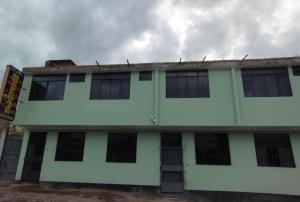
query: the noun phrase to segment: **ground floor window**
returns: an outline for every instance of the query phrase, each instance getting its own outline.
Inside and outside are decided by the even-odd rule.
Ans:
[[[289,135],[287,134],[254,134],[257,162],[258,166],[280,167],[295,167],[295,164],[292,151]]]
[[[55,159],[55,161],[82,161],[83,159],[84,148],[85,140],[85,133],[77,132],[60,132],[58,136],[56,152]]]
[[[135,133],[109,133],[108,136],[107,152],[106,159],[107,162],[118,162],[131,163],[135,163],[136,161],[136,152],[137,138],[137,134]]]
[[[224,133],[216,133],[204,134],[196,133],[194,136],[195,144],[196,160],[196,164],[217,165],[230,165],[231,163],[229,148],[229,146],[228,135]]]

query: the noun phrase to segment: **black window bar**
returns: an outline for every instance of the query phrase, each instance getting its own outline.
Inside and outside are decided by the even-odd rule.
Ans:
[[[208,70],[189,70],[175,71],[171,70],[173,71],[166,71],[166,97],[169,98],[192,98],[209,97],[210,95],[209,89]]]
[[[228,135],[224,133],[219,133],[215,134],[195,134],[194,136],[195,144],[196,160],[196,164],[215,165],[230,165],[231,163],[229,147]]]
[[[108,136],[107,150],[106,159],[107,162],[118,162],[131,163],[135,163],[136,161],[136,154],[137,138],[137,134],[135,133],[109,133]]]
[[[109,99],[129,99],[130,95],[130,72],[127,72],[123,73],[107,73],[93,74],[92,77],[91,89],[90,94],[90,99],[92,100]]]
[[[85,138],[85,133],[73,132],[60,132],[58,136],[56,152],[55,159],[55,161],[82,161],[83,159],[84,150]]]
[[[280,67],[276,68],[244,68],[241,70],[242,74],[242,78],[245,97],[275,97],[288,96],[292,96],[292,92],[287,68],[285,67]]]
[[[254,136],[256,152],[257,162],[258,166],[277,167],[295,167],[295,164],[289,136],[288,134],[255,134]]]
[[[70,82],[84,82],[85,80],[85,73],[73,73],[75,74],[70,74],[69,81]]]

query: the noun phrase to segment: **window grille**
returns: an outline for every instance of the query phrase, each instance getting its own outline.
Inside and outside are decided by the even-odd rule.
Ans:
[[[257,162],[258,166],[280,167],[295,167],[294,159],[293,155],[290,141],[289,136],[288,134],[254,134]]]
[[[229,148],[228,134],[218,133],[216,134],[195,134],[194,137],[195,142],[196,160],[196,164],[217,165],[230,165],[231,163]]]
[[[73,132],[60,132],[58,136],[56,152],[55,159],[55,161],[82,161],[83,159],[84,148],[85,140],[85,133]]]
[[[136,153],[137,139],[137,135],[134,133],[109,133],[108,136],[107,150],[106,161],[109,162],[118,162],[135,163],[136,161]]]

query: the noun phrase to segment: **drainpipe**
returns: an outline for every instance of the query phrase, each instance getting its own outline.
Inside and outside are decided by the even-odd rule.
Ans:
[[[241,117],[240,101],[239,98],[239,92],[237,88],[236,75],[236,69],[232,67],[231,68],[231,73],[233,94],[234,107],[235,113],[236,125],[240,125],[242,124]]]
[[[153,125],[158,125],[159,121],[158,117],[159,115],[159,106],[158,108],[159,100],[159,80],[158,82],[159,73],[158,69],[155,69],[154,76],[154,114],[151,118],[153,123]]]

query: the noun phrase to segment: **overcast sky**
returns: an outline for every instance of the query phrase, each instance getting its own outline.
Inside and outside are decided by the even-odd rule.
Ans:
[[[47,59],[71,59],[78,64],[94,64],[97,59],[101,64],[116,63],[126,63],[127,57],[131,63],[140,62],[171,61],[178,61],[181,56],[185,60],[200,60],[207,55],[207,60],[218,59],[240,59],[248,53],[248,58],[294,56],[300,55],[300,0],[200,0],[161,0],[157,1],[145,0],[122,0],[118,1],[110,0],[103,1],[97,0],[41,0],[24,0],[20,1],[6,0],[0,0],[0,60],[1,80],[3,69],[6,64],[12,64],[19,68],[26,66],[42,66]]]

